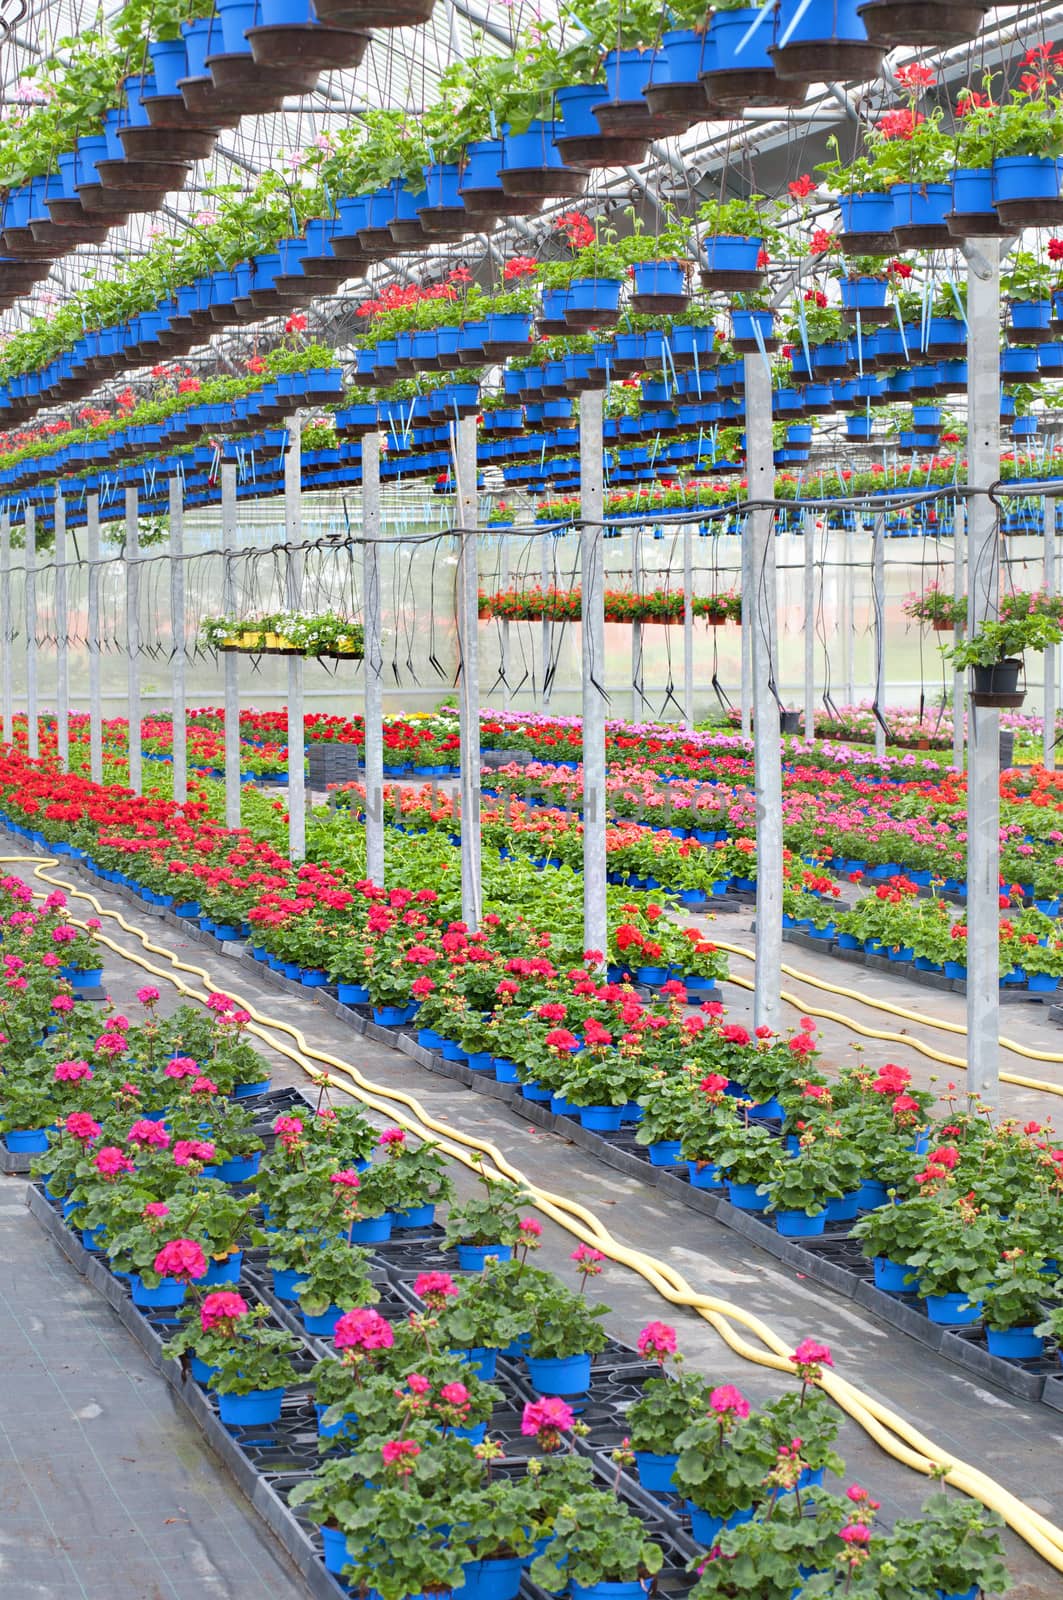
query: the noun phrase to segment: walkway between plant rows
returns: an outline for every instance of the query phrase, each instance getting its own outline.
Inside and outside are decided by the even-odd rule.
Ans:
[[[807,1334],[829,1343],[839,1371],[922,1429],[945,1450],[976,1464],[1053,1521],[1063,1522],[1063,1489],[1059,1488],[1058,1461],[1063,1439],[1063,1418],[1042,1405],[1027,1404],[977,1381],[854,1305],[805,1280],[721,1225],[606,1167],[561,1138],[531,1125],[501,1103],[431,1073],[390,1047],[364,1039],[302,995],[281,992],[238,965],[93,883],[91,892],[150,938],[251,1001],[261,1013],[301,1028],[311,1044],[350,1062],[378,1085],[415,1094],[429,1114],[496,1144],[507,1158],[541,1186],[576,1198],[596,1213],[623,1243],[655,1254],[684,1273],[695,1288],[725,1298],[762,1318],[795,1344]],[[635,1275],[609,1264],[594,1287],[613,1309],[610,1330],[628,1341],[651,1319],[675,1323],[689,1363],[721,1382],[735,1382],[755,1401],[778,1394],[782,1380],[736,1355],[696,1315],[669,1306]],[[932,1486],[881,1452],[855,1424],[844,1421],[838,1450],[847,1462],[847,1479],[872,1488],[888,1516],[913,1514]],[[1014,1584],[1008,1600],[1059,1600],[1059,1577],[1010,1533],[1006,1543]],[[576,1285],[570,1235],[546,1221],[540,1260]],[[890,986],[916,1008],[934,1015],[937,996],[899,983]],[[719,935],[748,946],[748,915],[718,922]],[[307,1085],[299,1068],[278,1058],[273,1082]],[[122,996],[145,981],[142,969],[125,968],[113,992]],[[111,924],[103,930],[130,951],[141,951],[140,943]],[[470,1191],[474,1180],[460,1167],[455,1174],[459,1196]],[[177,1003],[170,986],[159,983],[166,1009]],[[1042,1032],[1049,1049],[1062,1033],[1047,1025]],[[730,987],[727,1002],[741,1012],[740,991]],[[122,966],[112,957],[106,965],[107,982]],[[887,1058],[909,1060],[900,1046]],[[840,1060],[842,1051],[829,1047],[828,1059]],[[806,953],[794,950],[795,965],[801,965]],[[1038,1112],[1046,1114],[1045,1096],[1039,1096]]]

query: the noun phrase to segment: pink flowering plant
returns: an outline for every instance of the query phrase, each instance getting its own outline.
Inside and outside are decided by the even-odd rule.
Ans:
[[[527,1280],[522,1298],[524,1309],[529,1318],[527,1354],[534,1358],[564,1358],[604,1350],[608,1337],[602,1323],[610,1308],[599,1302],[589,1303],[581,1293],[575,1293],[553,1275],[536,1271],[534,1278]]]
[[[482,1192],[473,1195],[469,1200],[450,1208],[446,1221],[443,1248],[449,1249],[460,1243],[482,1246],[497,1245],[514,1246],[521,1241],[521,1207],[525,1200],[522,1192],[507,1182],[491,1181],[481,1169],[480,1176]]]
[[[750,1416],[750,1403],[734,1385],[724,1384],[710,1390],[708,1410],[676,1437],[674,1448],[679,1455],[673,1477],[678,1491],[700,1509],[722,1520],[759,1503],[765,1496],[764,1481],[775,1461],[775,1451],[760,1420]]]
[[[314,1240],[305,1257],[305,1270],[297,1284],[298,1300],[304,1315],[320,1316],[334,1306],[347,1311],[376,1304],[380,1297],[379,1289],[372,1278],[369,1252],[350,1245],[345,1239],[327,1239],[323,1245]]]

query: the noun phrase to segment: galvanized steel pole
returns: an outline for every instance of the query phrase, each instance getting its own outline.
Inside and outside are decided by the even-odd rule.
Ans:
[[[684,721],[687,728],[693,730],[695,718],[694,695],[694,639],[693,616],[693,527],[688,521],[683,528],[684,607],[683,615],[684,659]]]
[[[90,492],[86,498],[87,554],[88,565],[87,582],[87,638],[89,697],[90,777],[95,783],[102,783],[103,774],[101,668],[100,584],[101,578],[100,551],[99,497],[97,492]]]
[[[362,485],[364,670],[364,752],[366,799],[366,877],[379,887],[384,885],[385,857],[383,803],[383,685],[382,614],[378,540],[381,532],[380,479],[380,434],[372,433],[363,437],[361,444]]]
[[[6,745],[13,742],[13,639],[10,552],[10,514],[5,511],[0,518],[0,673],[3,679],[0,694],[2,701],[3,738]]]
[[[752,555],[751,519],[748,515],[741,521],[740,572],[741,602],[740,681],[741,732],[748,738],[752,730],[753,707],[753,637],[756,626],[756,607],[754,601],[755,582]]]
[[[549,708],[552,689],[553,623],[545,616],[542,625],[542,635],[543,685],[542,690],[544,710]],[[541,562],[541,584],[544,592],[550,587],[553,575],[553,548],[550,542],[556,535],[544,533],[542,537]]]
[[[1047,770],[1054,770],[1056,765],[1055,747],[1057,647],[1051,644],[1044,653],[1043,679],[1044,691],[1043,743],[1044,753],[1043,764]],[[1054,503],[1046,499],[1043,503],[1044,527],[1044,583],[1046,596],[1055,597],[1057,590],[1057,566]]]
[[[999,1099],[999,709],[971,705],[968,743],[967,900],[967,970],[968,1094],[995,1108]],[[999,617],[1000,541],[996,511],[987,491],[999,476],[1000,420],[1000,247],[998,239],[980,238],[963,246],[968,260],[968,631],[972,637],[985,622]]]
[[[56,633],[56,678],[57,751],[60,764],[65,768],[69,768],[69,657],[67,632],[68,624],[68,577],[66,565],[65,501],[61,492],[57,489],[54,502],[54,549],[55,579],[54,590]]]
[[[782,787],[780,722],[775,687],[774,652],[777,623],[777,605],[774,512],[766,506],[749,511],[744,539],[746,576],[743,586],[743,616],[752,635],[752,683],[757,869],[754,1022],[778,1030],[781,1020],[782,907]],[[748,492],[750,504],[774,499],[771,371],[764,357],[747,355],[744,361]]]
[[[632,624],[631,646],[632,702],[632,720],[638,723],[642,718],[645,698],[643,690],[644,637],[642,623],[637,621]],[[643,588],[643,577],[641,555],[641,534],[637,523],[632,529],[632,591],[637,595],[641,595]]]
[[[875,665],[874,672],[874,702],[879,714],[879,718],[883,718],[883,704],[885,696],[885,656],[886,652],[885,627],[885,514],[877,513],[874,524],[872,561]],[[884,759],[886,747],[885,729],[881,720],[876,720],[875,733],[875,752],[878,759]]]
[[[128,761],[129,785],[138,794],[142,792],[140,649],[140,576],[139,553],[138,492],[135,485],[125,488],[125,535],[124,554],[126,585],[126,625],[128,714]]]
[[[503,619],[500,626],[500,675],[502,683],[503,710],[509,710],[511,696],[510,681],[510,624],[508,619]],[[499,583],[503,591],[508,590],[510,579],[510,559],[509,540],[507,534],[503,532],[500,537],[499,548]]]
[[[304,694],[304,662],[301,656],[293,655],[288,658],[288,769],[289,855],[291,860],[300,861],[305,857],[306,815]],[[290,612],[300,611],[302,596],[303,557],[298,547],[302,541],[302,518],[301,421],[297,412],[287,420],[288,444],[284,462],[284,489],[285,533],[288,546],[286,578],[286,604]]]
[[[232,650],[224,652],[224,761],[226,826],[235,830],[241,826],[241,796],[239,698],[239,655]],[[235,615],[237,603],[232,553],[235,549],[237,528],[236,465],[235,461],[223,461],[220,468],[222,559],[222,612],[228,619]]]
[[[965,709],[966,673],[962,668],[954,667],[952,700],[953,716],[952,765],[958,771],[963,771],[965,750]],[[958,501],[954,522],[953,596],[956,601],[966,600],[967,583],[966,565],[967,549],[966,525],[967,511],[966,502]],[[954,638],[958,644],[966,634],[966,618],[955,623]]]
[[[803,517],[804,563],[803,621],[804,625],[804,729],[805,739],[814,739],[815,695],[815,646],[814,623],[815,601],[815,516],[806,512]]]
[[[36,637],[36,541],[35,508],[30,504],[26,507],[24,528],[25,574],[24,610],[26,639],[27,750],[31,757],[39,756],[38,685],[38,657]]]
[[[606,962],[608,937],[606,895],[606,756],[605,752],[606,680],[604,619],[604,531],[601,525],[604,505],[603,442],[603,391],[591,390],[580,396],[581,533],[582,649],[583,838],[584,951],[596,951],[603,966]]]
[[[183,496],[181,475],[176,473],[169,478],[168,493],[172,656],[172,695],[171,699],[173,792],[175,803],[184,804],[187,800],[187,732],[185,580],[183,554]]]
[[[462,917],[471,931],[479,930],[482,909],[480,737],[478,662],[478,551],[477,428],[475,416],[461,418],[450,431],[456,493],[456,512],[459,535],[456,618],[460,661],[459,674],[460,790],[461,808],[460,828]]]

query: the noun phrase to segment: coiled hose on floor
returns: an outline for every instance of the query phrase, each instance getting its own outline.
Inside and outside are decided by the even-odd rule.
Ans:
[[[252,1016],[251,1033],[313,1078],[355,1096],[365,1106],[393,1119],[420,1139],[433,1139],[449,1157],[495,1181],[519,1185],[537,1210],[575,1237],[600,1250],[614,1262],[634,1272],[669,1303],[696,1313],[743,1360],[781,1372],[794,1373],[788,1343],[760,1318],[729,1302],[697,1292],[677,1270],[647,1253],[622,1245],[593,1213],[576,1202],[541,1188],[510,1162],[495,1145],[433,1118],[413,1095],[369,1081],[356,1067],[309,1045],[300,1029],[287,1022],[263,1016],[245,997],[201,968],[181,961],[173,952],[155,943],[118,913],[106,910],[92,894],[52,874],[53,858],[0,857],[0,864],[30,866],[37,879],[91,905],[96,913],[139,941],[144,951],[168,960],[171,971],[97,933],[97,940],[117,956],[172,984],[185,997],[203,1002],[211,990],[223,992]],[[834,1371],[825,1368],[820,1386],[889,1456],[924,1476],[938,1475],[955,1488],[1000,1514],[1011,1529],[1053,1568],[1063,1573],[1063,1531],[978,1468],[954,1458],[895,1412]],[[186,983],[176,974],[185,973],[200,980],[203,989]]]

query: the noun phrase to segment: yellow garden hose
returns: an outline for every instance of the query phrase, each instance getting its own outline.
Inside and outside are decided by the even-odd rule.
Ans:
[[[99,941],[116,955],[171,983],[183,995],[203,1002],[214,988],[226,994],[253,1017],[249,1032],[305,1071],[315,1082],[325,1082],[357,1098],[363,1104],[393,1119],[422,1139],[433,1138],[448,1156],[494,1181],[518,1184],[538,1210],[576,1238],[594,1246],[620,1265],[636,1273],[667,1302],[695,1312],[744,1360],[779,1371],[793,1372],[788,1345],[762,1319],[729,1302],[698,1293],[675,1268],[616,1240],[597,1217],[582,1205],[532,1184],[491,1142],[475,1138],[430,1116],[415,1096],[368,1081],[355,1067],[309,1045],[301,1031],[289,1023],[262,1016],[248,1000],[223,984],[216,984],[205,969],[182,962],[174,953],[156,944],[117,913],[104,909],[93,895],[49,874],[56,862],[32,857],[4,857],[0,861],[32,866],[35,877],[91,904],[97,913],[140,941],[144,950],[167,959],[171,972],[97,934]],[[1063,1573],[1063,1531],[977,1468],[954,1459],[895,1412],[828,1368],[820,1386],[887,1454],[926,1477],[938,1472],[952,1486],[1000,1514],[1011,1528],[1054,1569]],[[175,975],[180,971],[200,979],[207,989],[196,989]],[[286,1034],[295,1041],[295,1049],[275,1035]],[[754,1336],[759,1345],[746,1338],[739,1328]]]
[[[839,1023],[862,1036],[903,1045],[941,1064],[966,1072],[966,1057],[949,1055],[939,1051],[913,1035],[871,1028],[844,1014],[808,1004],[792,993],[780,990],[780,998],[806,1015]],[[870,1009],[882,1011],[925,1025],[966,1036],[966,1027],[961,1024],[932,1018],[883,1001],[870,999],[842,986],[832,984],[784,965],[782,972],[802,983],[848,998]],[[1054,1095],[1063,1095],[1063,1085],[1002,1071],[999,1075],[1000,1081],[1011,1085]],[[1032,1060],[1063,1064],[1063,1054],[1041,1051],[1001,1036],[998,1041],[1000,1047]],[[755,954],[741,947],[713,940],[719,949],[755,962]],[[726,981],[748,990],[754,990],[753,981],[730,974]]]

